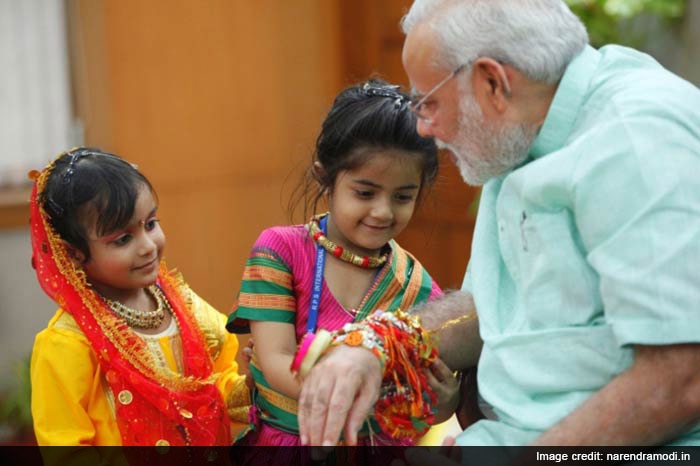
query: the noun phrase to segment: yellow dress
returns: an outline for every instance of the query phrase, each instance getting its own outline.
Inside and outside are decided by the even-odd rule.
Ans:
[[[39,445],[122,445],[121,437],[115,417],[114,397],[91,345],[71,315],[59,308],[46,328],[36,336],[31,361],[32,413],[36,437]],[[238,349],[238,339],[225,330],[226,316],[220,313],[193,292],[187,288],[191,301],[191,309],[204,336],[214,365],[216,384],[225,402],[232,422],[246,423],[250,399],[244,376],[239,374],[235,357]],[[182,374],[182,347],[176,326],[173,334],[164,336],[142,336],[160,364],[175,373]]]

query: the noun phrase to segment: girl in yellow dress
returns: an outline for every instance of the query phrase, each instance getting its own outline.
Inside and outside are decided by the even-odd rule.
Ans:
[[[39,173],[33,173],[35,183],[31,198],[32,261],[41,287],[60,307],[45,329],[36,336],[31,362],[32,412],[38,445],[230,445],[230,420],[246,422],[249,399],[244,376],[238,374],[235,358],[238,347],[237,338],[224,330],[226,318],[193,292],[178,273],[169,272],[162,261],[165,237],[157,218],[157,198],[149,181],[132,165],[114,155],[90,148],[76,148],[62,154]]]

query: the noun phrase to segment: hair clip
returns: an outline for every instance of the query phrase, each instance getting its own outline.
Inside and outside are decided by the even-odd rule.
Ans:
[[[395,108],[400,108],[408,104],[409,98],[399,92],[400,86],[396,85],[382,85],[374,84],[369,81],[363,84],[362,89],[365,94],[369,96],[375,96],[386,97],[394,100],[394,104]]]
[[[78,150],[68,153],[70,160],[67,168],[63,175],[62,182],[66,184],[70,183],[72,177],[75,172],[75,165],[80,158],[85,157],[93,153],[90,149],[79,149]]]
[[[46,206],[52,215],[53,216],[58,218],[63,216],[65,211],[64,210],[61,206],[56,203],[51,197],[47,197],[46,200]]]
[[[70,158],[68,165],[68,167],[63,175],[63,184],[69,184],[73,175],[76,170],[75,166],[79,159],[90,155],[95,156],[109,157],[120,161],[124,161],[116,155],[101,151],[102,150],[91,148],[79,148],[67,153]],[[137,170],[137,166],[128,162],[135,170]]]

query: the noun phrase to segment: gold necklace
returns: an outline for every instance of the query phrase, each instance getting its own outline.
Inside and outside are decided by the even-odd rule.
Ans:
[[[151,285],[145,290],[155,299],[157,304],[156,309],[149,311],[143,311],[130,308],[118,301],[105,298],[106,302],[112,311],[126,322],[128,326],[133,328],[150,330],[159,327],[165,318],[165,313],[166,309],[170,312],[170,306],[159,287],[155,285]]]
[[[388,258],[387,252],[378,257],[361,256],[346,250],[341,246],[337,245],[325,236],[320,227],[319,222],[322,217],[327,214],[314,215],[308,225],[309,232],[314,241],[335,257],[343,261],[348,262],[363,268],[377,268],[385,264]]]

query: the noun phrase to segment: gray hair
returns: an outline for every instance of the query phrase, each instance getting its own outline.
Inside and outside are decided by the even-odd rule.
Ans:
[[[401,23],[405,35],[417,24],[425,22],[435,32],[440,50],[436,65],[454,68],[483,55],[513,66],[530,79],[552,84],[560,79],[569,63],[579,54],[588,42],[587,31],[577,16],[571,12],[563,0],[415,0]]]

